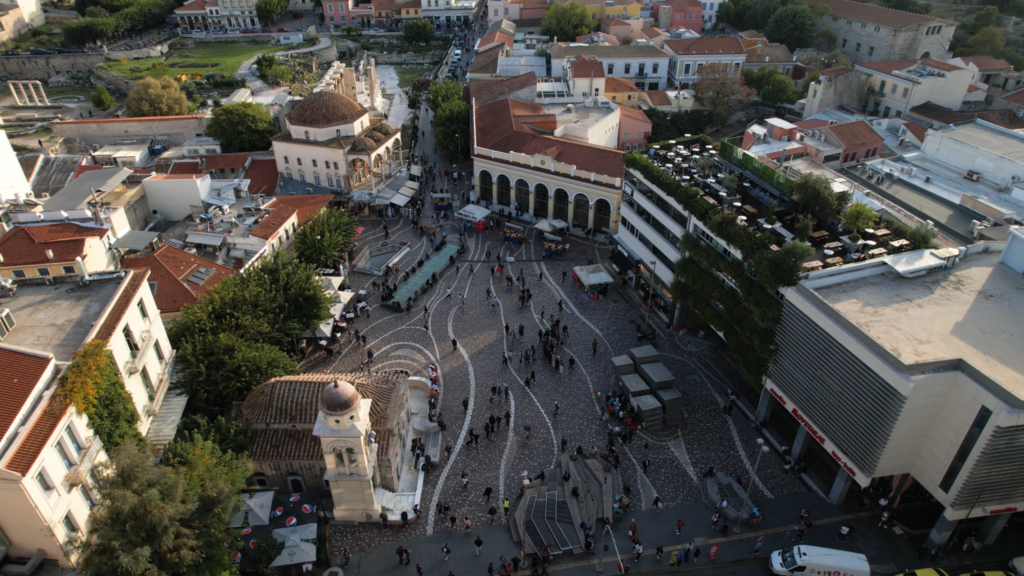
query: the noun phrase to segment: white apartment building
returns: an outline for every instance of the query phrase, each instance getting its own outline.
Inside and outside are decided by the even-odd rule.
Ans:
[[[955,111],[959,110],[968,94],[974,75],[971,70],[934,58],[927,59],[877,62],[862,62],[855,65],[855,69],[873,75],[869,81],[868,111],[872,115],[904,117],[913,107],[929,102]],[[985,92],[978,90],[977,98],[983,100]]]
[[[33,558],[36,563],[44,559],[59,563],[63,567],[71,568],[77,559],[71,544],[88,526],[88,514],[99,501],[92,475],[93,466],[107,459],[102,444],[88,425],[87,418],[72,406],[61,403],[53,397],[62,368],[51,354],[4,343],[0,344],[0,389],[7,407],[0,418],[0,497],[5,511],[0,516],[0,531],[10,542],[9,557]]]
[[[592,61],[600,61],[607,77],[628,78],[641,90],[655,90],[667,88],[669,77],[669,54],[654,46],[623,45],[619,46],[583,45],[569,45],[562,43],[555,43],[549,46],[551,57],[551,75],[556,78],[565,76],[565,68],[579,56],[585,56]]]
[[[876,481],[897,496],[910,487],[924,490],[946,508],[932,529],[927,545],[934,548],[945,543],[961,520],[982,519],[971,527],[979,544],[991,544],[1012,514],[1024,507],[1024,450],[1024,362],[1020,353],[1024,332],[1020,286],[1024,263],[1024,234],[1016,227],[1006,243],[978,244],[967,248],[926,249],[809,273],[795,286],[782,289],[784,307],[776,338],[776,350],[755,417],[777,448],[784,445],[805,465],[803,478],[833,502],[841,502],[852,485],[865,486]]]
[[[748,55],[738,37],[700,37],[702,38],[666,41],[663,47],[671,58],[669,68],[669,82],[674,86],[682,88],[692,88],[699,79],[700,73],[704,66],[714,63],[726,63],[732,65],[738,74]]]

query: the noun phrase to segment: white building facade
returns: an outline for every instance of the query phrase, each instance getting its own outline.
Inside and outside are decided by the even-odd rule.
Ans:
[[[746,52],[737,37],[703,37],[702,38],[670,41],[665,42],[663,48],[671,57],[669,69],[669,81],[671,85],[682,88],[691,88],[696,84],[704,67],[714,63],[725,63],[733,67],[738,75],[746,57]]]
[[[669,76],[669,55],[656,46],[639,46],[635,45],[615,46],[587,45],[566,45],[559,43],[550,45],[551,59],[551,73],[553,77],[564,77],[567,60],[571,61],[581,54],[592,60],[600,61],[605,73],[605,77],[612,77],[629,79],[641,90],[655,90],[667,88]]]

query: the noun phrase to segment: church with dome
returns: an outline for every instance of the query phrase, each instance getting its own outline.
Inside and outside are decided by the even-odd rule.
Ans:
[[[285,130],[272,138],[272,146],[279,174],[286,178],[341,191],[349,191],[371,187],[375,178],[378,184],[383,174],[388,176],[389,160],[397,164],[402,142],[400,130],[387,124],[383,118],[374,115],[354,98],[345,93],[344,84],[340,82],[316,91],[299,101],[283,118]]]
[[[252,390],[243,402],[236,403],[232,410],[233,418],[249,427],[253,443],[250,454],[254,470],[247,483],[252,487],[291,493],[319,490],[333,500],[334,520],[377,523],[382,512],[397,521],[403,511],[413,516],[412,508],[419,500],[420,473],[410,455],[412,442],[430,432],[423,429],[425,402],[420,400],[430,383],[423,378],[411,377],[403,370],[375,373],[311,373],[274,378]]]

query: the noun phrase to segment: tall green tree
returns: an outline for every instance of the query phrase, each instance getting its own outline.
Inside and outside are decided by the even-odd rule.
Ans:
[[[743,26],[748,29],[764,31],[774,15],[781,7],[779,0],[748,0],[737,9],[737,13],[743,15]]]
[[[548,36],[551,40],[557,39],[561,41],[574,41],[578,37],[590,33],[594,27],[590,13],[583,4],[572,2],[562,4],[557,2],[549,5],[541,24],[541,33]]]
[[[756,69],[744,69],[742,73],[745,84],[760,95],[762,101],[773,104],[780,103],[790,104],[796,102],[800,96],[799,91],[795,90],[790,79],[782,74],[776,66],[762,66]]]
[[[252,102],[244,102],[223,106],[215,109],[205,131],[205,135],[217,139],[220,143],[224,152],[246,152],[268,150],[271,146],[271,137],[277,133],[277,127],[273,119],[260,104]]]
[[[91,101],[94,106],[102,110],[106,110],[116,105],[117,101],[109,92],[105,86],[101,85],[97,85],[91,96]]]
[[[792,51],[811,46],[817,37],[818,27],[818,20],[808,7],[797,5],[789,5],[781,8],[773,14],[765,29],[765,34],[770,42],[780,43],[785,45]]]
[[[977,34],[980,30],[984,28],[998,25],[999,21],[999,10],[994,6],[988,6],[977,12],[965,26],[965,31],[970,35]]]
[[[888,7],[893,9],[920,14],[927,14],[930,10],[931,7],[929,3],[916,0],[886,0],[882,3]]]
[[[344,261],[346,252],[354,241],[358,220],[345,209],[335,208],[321,211],[309,217],[295,236],[295,253],[299,260],[316,266],[335,269]]]
[[[460,99],[444,103],[436,113],[434,123],[438,147],[447,153],[450,157],[454,159],[460,156],[464,159],[469,156],[469,126],[471,117],[469,105]]]
[[[1002,31],[997,26],[989,26],[981,29],[969,38],[967,46],[957,49],[955,53],[958,56],[978,56],[983,55],[1000,56],[1003,52],[1005,48],[1005,44]]]
[[[125,103],[129,116],[138,117],[184,115],[188,113],[189,108],[187,99],[173,79],[165,76],[157,79],[151,78],[144,78],[136,83],[134,87],[129,93]]]
[[[851,234],[858,233],[873,226],[878,218],[873,209],[865,203],[858,202],[848,205],[841,216],[841,221],[843,226],[843,230]]]
[[[426,99],[427,104],[432,110],[436,112],[446,103],[454,101],[461,101],[462,97],[463,85],[449,78],[446,78],[432,83],[429,87]]]
[[[178,425],[178,432],[184,438],[189,438],[192,434],[197,434],[217,445],[223,453],[230,452],[241,455],[248,455],[252,445],[252,440],[249,428],[243,423],[220,416],[210,418],[200,415],[190,415],[183,418]]]
[[[231,453],[222,453],[214,444],[197,436],[185,442],[172,442],[165,451],[166,467],[156,468],[148,451],[132,444],[125,444],[108,452],[111,462],[98,467],[97,486],[103,505],[95,508],[90,515],[90,537],[77,543],[81,553],[78,571],[85,576],[117,576],[216,575],[227,573],[231,568],[229,558],[231,549],[223,543],[233,540],[233,531],[227,527],[229,514],[239,501],[237,494],[244,486],[251,467],[246,459]]]
[[[287,8],[288,4],[288,0],[257,0],[256,5],[256,11],[258,20],[266,26],[278,18]]]
[[[736,27],[737,19],[742,24],[742,17],[739,16],[737,12],[737,7],[738,3],[733,1],[728,1],[720,3],[716,15],[716,21],[731,26]]]
[[[848,194],[835,192],[829,179],[814,173],[804,173],[794,182],[794,197],[799,203],[812,212],[817,212],[819,220],[827,220],[835,213],[843,208],[849,200]]]
[[[403,25],[403,38],[408,42],[412,44],[421,43],[425,45],[432,41],[434,37],[434,28],[431,22],[421,18],[407,21]]]

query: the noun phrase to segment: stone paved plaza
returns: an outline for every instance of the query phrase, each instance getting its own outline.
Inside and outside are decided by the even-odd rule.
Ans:
[[[511,251],[513,276],[522,268],[533,295],[532,306],[519,308],[516,287],[508,288],[504,277],[490,277],[491,262],[484,261],[488,241],[495,253],[502,244],[499,230],[485,233],[468,232],[458,275],[454,266],[444,269],[438,286],[421,296],[410,313],[394,313],[371,297],[371,318],[359,317],[354,326],[367,335],[367,346],[376,353],[372,370],[407,370],[414,375],[425,375],[428,362],[439,364],[441,392],[439,407],[447,427],[442,443],[453,447],[452,457],[443,459],[427,477],[420,505],[425,514],[410,530],[382,530],[379,524],[332,528],[332,557],[344,547],[356,552],[416,536],[450,530],[449,522],[433,513],[438,503],[448,503],[459,520],[468,515],[476,525],[486,525],[489,506],[499,506],[503,494],[515,499],[525,471],[532,475],[554,466],[563,436],[574,446],[605,448],[610,427],[618,421],[601,421],[599,407],[613,383],[611,358],[639,345],[634,324],[643,322],[643,310],[625,290],[611,290],[607,297],[593,302],[573,284],[571,267],[584,264],[595,248],[578,238],[570,238],[571,249],[563,258],[540,259],[541,244],[529,240]],[[721,411],[731,384],[740,377],[716,344],[664,331],[655,342],[664,364],[673,372],[686,407],[683,426],[636,434],[630,444],[621,447],[623,481],[633,489],[631,510],[651,507],[656,494],[665,507],[699,502],[701,472],[711,466],[749,480],[756,455],[756,431],[739,410],[726,417]],[[556,317],[569,326],[569,337],[557,353],[566,362],[571,355],[577,359],[576,369],[559,374],[539,356],[533,365],[519,365],[524,346],[538,344],[538,329],[549,327]],[[780,458],[770,453],[761,463],[751,494],[752,501],[807,491],[793,475],[784,473]],[[330,360],[321,351],[302,362],[304,371],[356,371],[366,356],[362,346],[344,341]],[[414,249],[400,262],[403,270],[421,258],[430,245],[406,219],[389,221],[391,238],[410,241]],[[381,219],[365,217],[360,224],[366,227],[356,252],[384,239]],[[509,411],[512,426],[503,424],[492,442],[482,432],[490,414],[503,417]],[[371,275],[355,274],[352,286],[373,293]],[[517,332],[522,323],[526,338],[513,341],[504,337],[505,321]],[[509,387],[509,398],[491,398],[491,386]],[[481,436],[479,445],[465,445],[470,427]],[[515,355],[511,366],[504,366],[501,355],[508,349]],[[528,390],[522,381],[534,370],[537,382]],[[488,287],[502,302],[499,310],[486,295]],[[610,248],[597,247],[598,260],[607,260]],[[490,485],[494,492],[489,504],[484,501],[483,490]],[[461,489],[461,472],[469,473],[468,490]],[[646,457],[651,463],[646,476],[641,473],[641,463]],[[458,294],[466,294],[466,307],[458,307]],[[428,330],[424,330],[424,304],[428,311]],[[447,300],[445,286],[452,286],[452,298]],[[531,427],[531,438],[525,439],[525,424]],[[448,226],[449,237],[457,237],[454,226]],[[452,338],[458,339],[458,350],[453,351]]]

